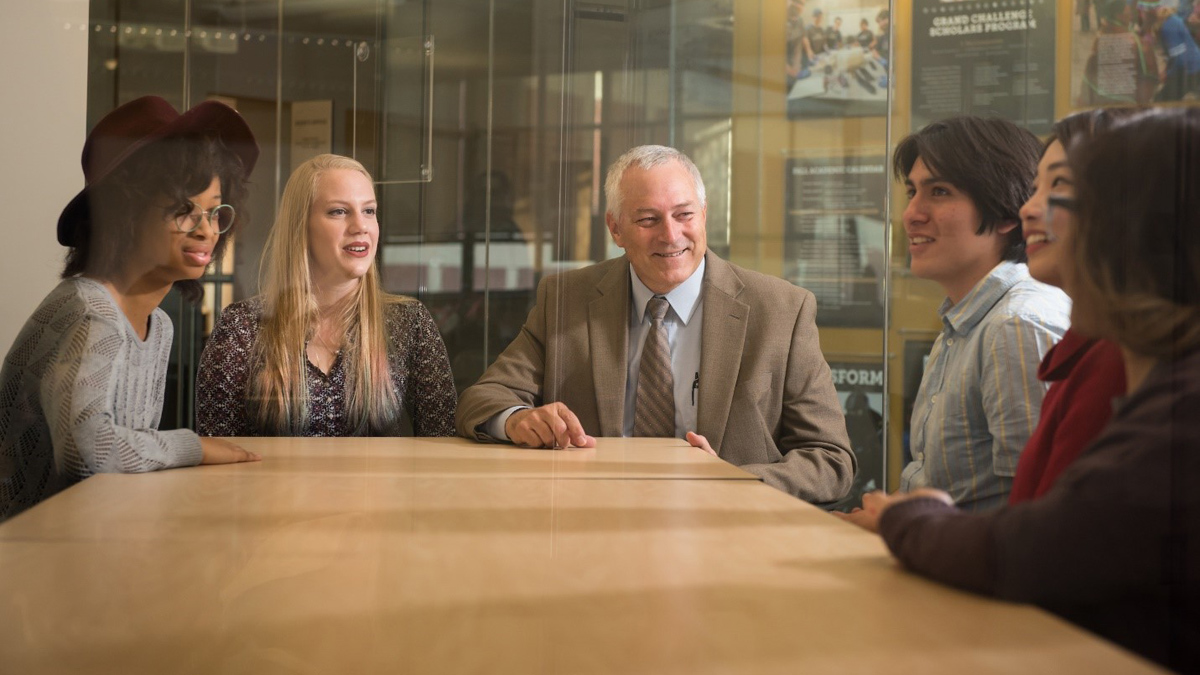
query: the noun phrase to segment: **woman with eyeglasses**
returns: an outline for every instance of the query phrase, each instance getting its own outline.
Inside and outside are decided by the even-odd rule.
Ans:
[[[429,311],[417,300],[383,292],[377,264],[379,227],[373,181],[364,167],[352,158],[326,154],[303,163],[289,179],[263,255],[261,296],[230,305],[222,314],[202,356],[198,375],[197,420],[199,434],[219,436],[342,436],[387,435],[454,436],[455,390],[445,346]]]
[[[188,299],[197,300],[203,289],[197,280],[223,249],[259,150],[247,125],[235,111],[217,102],[203,102],[182,115],[159,97],[143,97],[117,108],[102,119],[87,138],[81,155],[86,186],[62,211],[57,226],[57,240],[69,248],[61,283],[46,297],[20,331],[0,370],[0,521],[12,516],[83,478],[101,472],[141,472],[207,463],[226,463],[259,459],[256,455],[219,439],[202,439],[190,430],[159,431],[173,328],[166,314],[158,306],[173,285]]]
[[[1050,201],[1076,214],[1073,225],[1056,232],[1065,252],[1062,278],[1073,297],[1072,329],[1081,335],[1111,340],[1120,350],[1128,393],[1116,402],[1111,421],[1041,496],[982,515],[959,512],[944,492],[924,489],[905,495],[868,494],[856,523],[876,527],[893,553],[908,569],[949,585],[1013,601],[1034,603],[1151,659],[1182,672],[1200,672],[1200,489],[1200,294],[1200,155],[1200,107],[1145,111],[1067,152],[1076,195]]]

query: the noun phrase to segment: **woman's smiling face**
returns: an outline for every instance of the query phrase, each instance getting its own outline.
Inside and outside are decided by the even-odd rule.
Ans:
[[[318,177],[312,206],[308,218],[308,246],[313,284],[320,288],[330,288],[362,278],[373,264],[377,248],[379,229],[376,213],[376,199],[372,183],[363,173],[350,169],[333,169],[321,173]]]
[[[1020,210],[1030,273],[1035,279],[1070,292],[1068,280],[1073,259],[1068,248],[1075,228],[1075,216],[1067,208],[1053,206],[1056,200],[1072,200],[1074,196],[1074,185],[1065,150],[1060,142],[1054,141],[1047,148],[1038,166],[1033,194]]]

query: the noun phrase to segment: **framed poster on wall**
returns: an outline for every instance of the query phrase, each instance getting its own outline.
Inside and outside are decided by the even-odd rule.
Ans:
[[[884,488],[884,473],[886,464],[883,452],[883,428],[884,372],[882,362],[830,362],[832,376],[845,417],[851,445],[858,462],[858,469],[852,490],[848,498],[857,503],[863,493]]]
[[[291,105],[290,165],[293,171],[307,160],[322,154],[332,152],[332,135],[333,101],[329,100],[295,101]]]
[[[1075,0],[1075,10],[1072,18],[1072,101],[1079,107],[1144,104],[1198,99],[1200,95],[1200,3],[1163,1],[1130,3],[1125,0]]]
[[[887,114],[888,64],[890,37],[890,17],[887,3],[876,0],[790,0],[786,6],[786,61],[787,113],[790,118],[819,117],[880,116]]]
[[[1055,0],[914,0],[912,47],[912,129],[918,129],[935,120],[961,114],[1002,117],[1021,125],[1036,134],[1047,134],[1054,120],[1055,25]]]
[[[883,323],[883,278],[885,270],[885,213],[887,162],[882,155],[861,157],[812,158],[804,157],[789,158],[786,164],[786,218],[784,236],[784,278],[813,292],[818,301],[817,323],[822,326],[857,327],[881,327]]]

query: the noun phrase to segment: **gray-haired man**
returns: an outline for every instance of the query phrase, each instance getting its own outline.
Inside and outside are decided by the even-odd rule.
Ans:
[[[625,153],[610,168],[606,182],[607,224],[615,243],[626,251],[622,257],[544,279],[538,288],[537,302],[518,337],[461,398],[456,419],[459,433],[469,438],[538,447],[592,446],[595,436],[675,436],[758,475],[771,486],[812,502],[832,502],[844,496],[851,486],[856,466],[830,372],[818,345],[815,299],[810,292],[779,279],[734,266],[706,250],[706,194],[698,169],[683,153],[663,146],[640,146]]]

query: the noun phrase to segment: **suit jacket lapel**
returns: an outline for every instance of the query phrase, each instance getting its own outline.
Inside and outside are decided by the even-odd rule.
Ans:
[[[597,297],[589,303],[588,324],[594,383],[601,436],[618,437],[622,435],[627,375],[627,353],[629,301],[629,264],[625,261],[612,267],[596,285]]]
[[[706,437],[712,447],[719,451],[721,447],[740,367],[747,329],[749,306],[738,299],[744,285],[726,262],[709,252],[706,257],[706,269],[702,302],[704,310],[702,331],[700,385],[697,419],[698,433]]]

